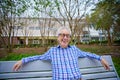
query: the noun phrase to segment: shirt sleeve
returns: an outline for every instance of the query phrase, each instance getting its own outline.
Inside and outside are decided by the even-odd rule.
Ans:
[[[101,60],[101,56],[98,55],[93,53],[83,51],[76,47],[76,49],[78,57],[87,57],[96,59],[100,61]]]
[[[22,63],[24,64],[32,61],[39,60],[51,60],[51,50],[50,48],[47,52],[42,55],[31,56],[31,57],[22,58]]]

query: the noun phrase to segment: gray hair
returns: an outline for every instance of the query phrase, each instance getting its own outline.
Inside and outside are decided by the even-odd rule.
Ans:
[[[62,30],[67,30],[71,36],[71,30],[67,27],[60,27],[57,31],[57,35],[59,35],[60,34]]]

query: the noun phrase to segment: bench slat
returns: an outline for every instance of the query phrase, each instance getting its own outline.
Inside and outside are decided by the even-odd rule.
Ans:
[[[83,75],[85,74],[81,75],[83,76],[83,80],[90,79],[97,79],[102,78],[104,80],[104,78],[117,78],[116,74],[113,72],[109,72],[107,73],[99,73],[91,74],[87,74]]]
[[[80,69],[80,72],[84,74],[89,73],[87,74],[92,73],[98,73],[105,72],[109,72],[103,68],[105,67],[93,67],[95,68],[90,68]],[[110,68],[110,71],[114,71],[114,69],[112,65]]]
[[[26,79],[16,79],[19,80],[52,80],[52,78],[40,78],[42,79],[38,78],[30,78]],[[108,79],[103,79],[106,80],[119,80],[116,78],[106,78]],[[11,80],[17,80],[15,79],[8,79]],[[96,79],[99,80],[104,80],[102,79]]]
[[[20,79],[16,79],[19,80],[52,80],[52,77],[47,77],[49,78],[32,78]],[[15,79],[8,79],[11,80],[17,80]]]
[[[45,77],[52,76],[52,72],[26,72],[22,73],[10,73],[2,74],[1,73],[0,78],[4,79],[5,78],[29,78],[32,77],[30,78],[35,77],[40,77],[38,76]]]
[[[106,80],[119,80],[116,78],[106,78],[108,79],[103,79]],[[104,80],[102,79],[96,79],[99,80]]]

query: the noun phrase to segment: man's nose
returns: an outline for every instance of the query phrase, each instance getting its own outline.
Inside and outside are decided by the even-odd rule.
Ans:
[[[67,38],[66,34],[63,38],[66,39],[67,39]]]

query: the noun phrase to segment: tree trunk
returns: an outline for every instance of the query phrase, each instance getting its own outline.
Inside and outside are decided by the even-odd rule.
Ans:
[[[110,33],[110,29],[107,29],[108,37],[108,46],[111,46],[112,45]]]
[[[8,52],[11,53],[13,48],[12,47],[12,42],[11,44],[12,38],[10,37],[12,36],[8,37]]]

